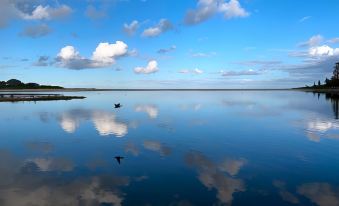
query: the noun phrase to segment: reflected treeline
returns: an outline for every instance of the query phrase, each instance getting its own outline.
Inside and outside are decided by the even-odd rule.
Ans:
[[[339,119],[339,94],[335,93],[325,93],[324,95],[326,100],[331,102],[332,106],[332,108],[334,115],[335,119]],[[323,93],[314,93],[316,92],[312,93],[315,95],[317,94],[318,100],[320,97]]]
[[[339,106],[339,94],[331,93],[326,93],[325,96],[326,100],[329,100],[331,102],[333,111],[335,116],[335,119],[338,119],[339,115],[338,112],[339,114],[338,110]]]

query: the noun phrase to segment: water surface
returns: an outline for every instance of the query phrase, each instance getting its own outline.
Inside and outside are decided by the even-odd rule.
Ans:
[[[84,100],[38,102],[0,103],[0,205],[30,206],[97,205],[274,205],[304,205],[335,206],[339,205],[339,140],[338,99],[334,96],[288,91],[265,91],[167,92],[83,92],[74,94],[88,97]],[[123,108],[113,109],[113,103],[122,103]],[[119,164],[115,158],[117,156],[124,157]]]

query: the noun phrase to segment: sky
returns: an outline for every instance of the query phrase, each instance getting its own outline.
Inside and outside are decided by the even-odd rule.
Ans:
[[[29,0],[0,0],[0,81],[15,78],[25,82],[34,82],[74,88],[133,88],[137,89],[158,88],[196,88],[223,89],[288,88],[309,85],[316,81],[331,77],[335,62],[339,62],[339,0],[154,0]]]

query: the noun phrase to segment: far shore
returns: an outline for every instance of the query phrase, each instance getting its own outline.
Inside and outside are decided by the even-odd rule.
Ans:
[[[327,93],[338,93],[339,95],[339,88],[318,89],[314,88],[297,88],[275,89],[106,89],[86,88],[66,88],[62,89],[0,89],[0,93],[5,92],[3,93],[12,92],[95,92],[116,91],[299,91],[308,92]]]
[[[290,89],[106,89],[86,88],[65,88],[63,89],[0,89],[0,93],[3,92],[77,92],[96,91],[281,91],[292,90]]]

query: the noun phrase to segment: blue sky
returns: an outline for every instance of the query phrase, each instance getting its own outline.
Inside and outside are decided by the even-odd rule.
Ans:
[[[26,82],[60,85],[67,87],[126,88],[286,88],[311,84],[319,79],[323,81],[326,77],[330,77],[335,62],[339,61],[339,14],[339,4],[337,0],[324,0],[320,1],[298,0],[271,1],[267,0],[109,0],[68,1],[55,0],[0,0],[0,79],[5,80],[16,78]]]

